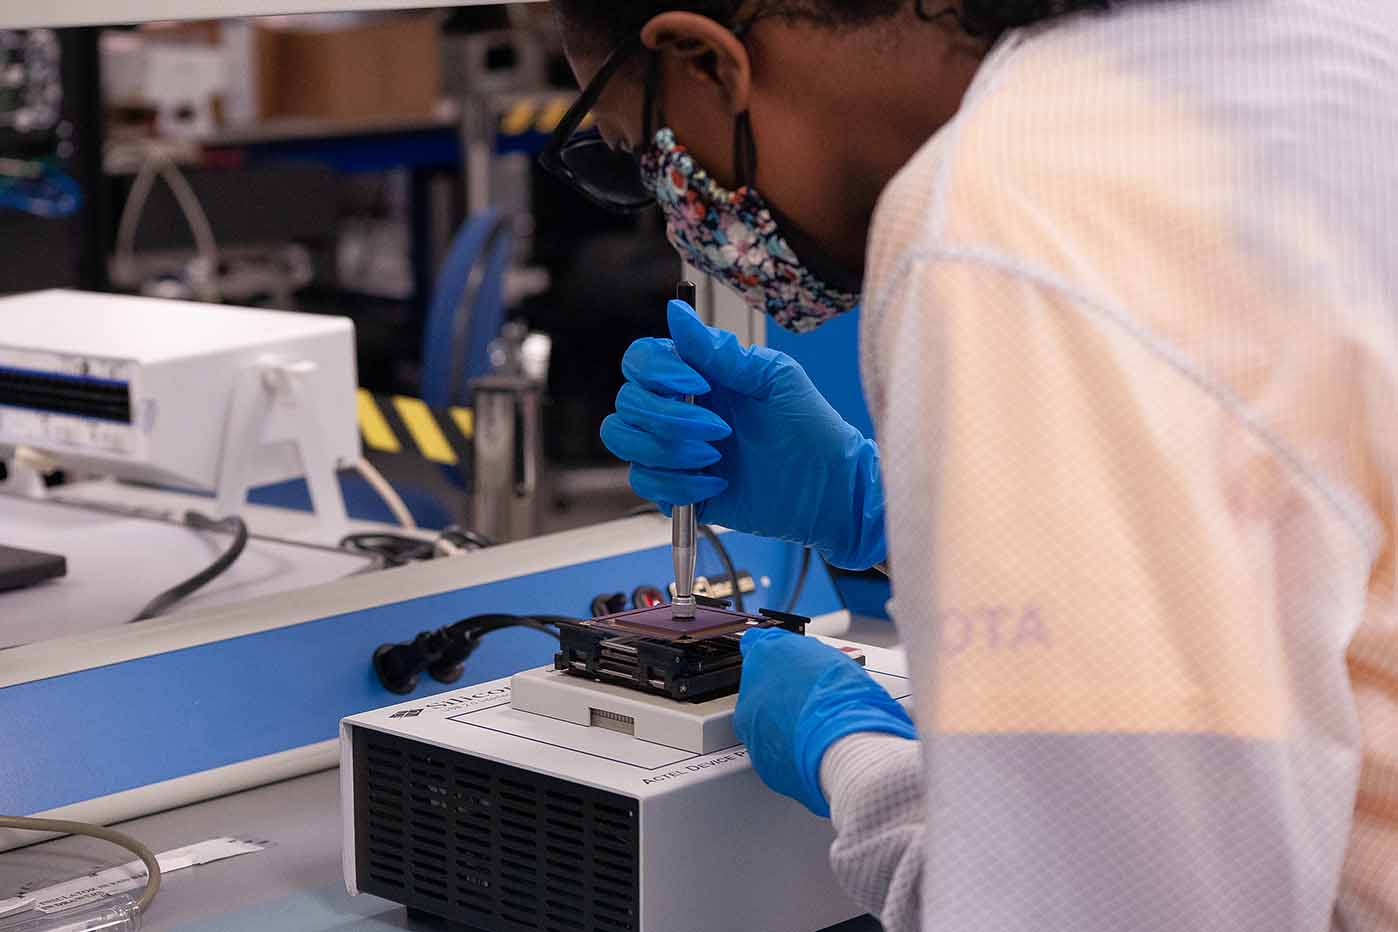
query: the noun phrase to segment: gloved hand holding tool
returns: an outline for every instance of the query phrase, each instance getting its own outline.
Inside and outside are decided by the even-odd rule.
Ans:
[[[838,740],[854,733],[875,732],[916,739],[916,729],[907,712],[854,661],[842,652],[816,639],[773,628],[748,631],[741,640],[743,663],[741,687],[734,723],[737,736],[746,746],[755,768],[769,788],[798,800],[818,816],[829,817],[830,810],[819,782],[821,761],[826,751]]]
[[[763,347],[744,348],[733,334],[705,326],[686,303],[672,300],[667,308],[671,339],[636,340],[622,359],[626,382],[617,398],[617,411],[602,424],[602,440],[615,455],[631,463],[631,485],[638,494],[658,503],[667,514],[672,506],[696,503],[700,521],[812,547],[835,566],[861,570],[885,561],[884,498],[876,444],[842,419],[818,391],[800,365],[788,355]],[[689,395],[697,396],[695,406],[683,403]]]

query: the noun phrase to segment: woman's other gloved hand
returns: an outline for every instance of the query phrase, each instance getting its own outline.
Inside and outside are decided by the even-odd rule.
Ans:
[[[744,348],[733,334],[705,326],[686,302],[670,301],[667,312],[672,339],[649,338],[636,341],[622,359],[626,382],[617,398],[616,413],[606,418],[600,435],[610,451],[630,464],[632,489],[668,512],[673,505],[696,504],[700,521],[812,547],[834,566],[861,570],[885,561],[884,502],[877,445],[839,417],[794,358],[764,347]],[[683,402],[686,395],[697,396],[695,406]]]
[[[857,733],[883,733],[914,740],[917,731],[907,712],[854,661],[838,650],[816,639],[773,628],[747,631],[740,642],[743,659],[741,687],[734,720],[735,734],[747,747],[755,769],[769,787],[800,802],[818,816],[829,817],[830,810],[819,781],[821,762],[826,751],[839,739]]]

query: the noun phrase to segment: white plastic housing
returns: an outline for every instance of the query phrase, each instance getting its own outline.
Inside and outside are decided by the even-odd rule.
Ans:
[[[833,834],[830,823],[764,786],[741,744],[699,753],[527,711],[514,705],[510,679],[501,679],[426,699],[420,699],[348,718],[341,722],[341,796],[346,886],[352,894],[360,891],[358,844],[373,852],[374,839],[356,837],[356,743],[374,734],[412,743],[426,759],[439,749],[571,784],[581,792],[596,790],[634,800],[637,807],[638,932],[735,932],[805,932],[828,928],[858,915],[860,911],[841,891],[827,859]],[[867,668],[899,696],[908,693],[902,653],[859,645],[867,656]],[[585,689],[575,696],[588,708],[604,690]],[[641,700],[630,707],[634,712],[650,705]],[[366,874],[364,884],[373,887],[374,877]],[[528,676],[516,682],[538,684]],[[562,687],[553,696],[569,695]]]
[[[129,424],[0,404],[0,454],[22,444],[50,453],[66,466],[136,480],[210,490],[217,488],[225,433],[235,386],[241,372],[266,363],[308,363],[303,395],[315,413],[329,457],[340,468],[352,466],[361,456],[356,410],[355,342],[353,324],[345,318],[240,308],[158,299],[55,290],[0,299],[0,369],[129,384],[132,418]],[[293,442],[299,436],[294,415],[274,409],[246,463],[249,484],[275,482],[304,474]]]
[[[513,709],[541,715],[578,725],[623,733],[647,742],[704,755],[737,744],[732,721],[738,698],[734,695],[697,703],[680,702],[612,684],[588,680],[546,667],[517,673],[511,680]],[[872,670],[871,674],[895,699],[908,696],[905,680]]]

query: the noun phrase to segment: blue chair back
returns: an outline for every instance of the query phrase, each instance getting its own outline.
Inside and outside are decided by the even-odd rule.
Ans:
[[[470,217],[455,237],[438,276],[429,307],[424,333],[421,397],[429,406],[441,408],[469,403],[467,396],[469,381],[490,371],[489,344],[499,333],[504,322],[504,282],[513,255],[514,243],[508,220],[492,209]]]

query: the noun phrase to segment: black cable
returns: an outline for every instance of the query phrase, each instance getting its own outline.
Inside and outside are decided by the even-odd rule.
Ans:
[[[244,551],[249,537],[248,527],[241,518],[234,516],[222,519],[215,519],[195,511],[188,511],[184,516],[184,524],[201,531],[220,531],[233,534],[234,539],[230,547],[205,569],[152,599],[130,622],[139,622],[165,614],[172,607],[208,584],[229,569]]]
[[[459,638],[472,645],[483,636],[501,630],[514,627],[522,627],[541,632],[557,639],[558,634],[553,621],[545,620],[553,616],[544,617],[488,614],[465,619],[439,629],[450,638]]]
[[[426,669],[438,682],[450,683],[460,679],[465,662],[478,646],[481,638],[493,632],[513,627],[522,627],[538,631],[558,639],[560,634],[553,626],[561,622],[576,622],[572,617],[546,615],[528,616],[504,614],[486,614],[467,618],[432,631],[421,632],[412,641],[380,645],[373,654],[372,665],[382,685],[391,692],[406,694],[415,689],[421,672]]]
[[[340,540],[340,547],[354,552],[369,554],[379,558],[386,567],[402,566],[412,562],[431,559],[436,555],[434,541],[387,532],[350,533]]]
[[[435,680],[445,683],[457,682],[464,672],[464,663],[479,645],[481,638],[496,631],[514,627],[521,627],[541,632],[560,641],[560,634],[545,618],[526,616],[502,615],[484,615],[466,619],[439,630],[443,636],[441,648],[434,657],[427,658],[426,669]]]
[[[789,613],[794,612],[798,604],[806,583],[812,563],[812,551],[808,548],[802,548],[802,557],[797,577],[792,590],[785,612]]]
[[[455,525],[450,525],[442,530],[441,536],[456,545],[469,549],[481,549],[495,546],[499,543],[493,539],[473,530]]]
[[[733,602],[735,610],[740,613],[745,612],[745,605],[738,573],[728,550],[712,527],[706,524],[696,524],[697,528],[716,550],[728,576],[732,584]]]
[[[495,546],[497,542],[486,536],[472,530],[453,525],[442,530],[436,540],[432,540],[390,532],[365,532],[346,535],[340,542],[340,548],[377,557],[382,568],[391,568],[436,558],[442,555],[437,552],[437,541],[444,541],[462,550],[475,550]]]

